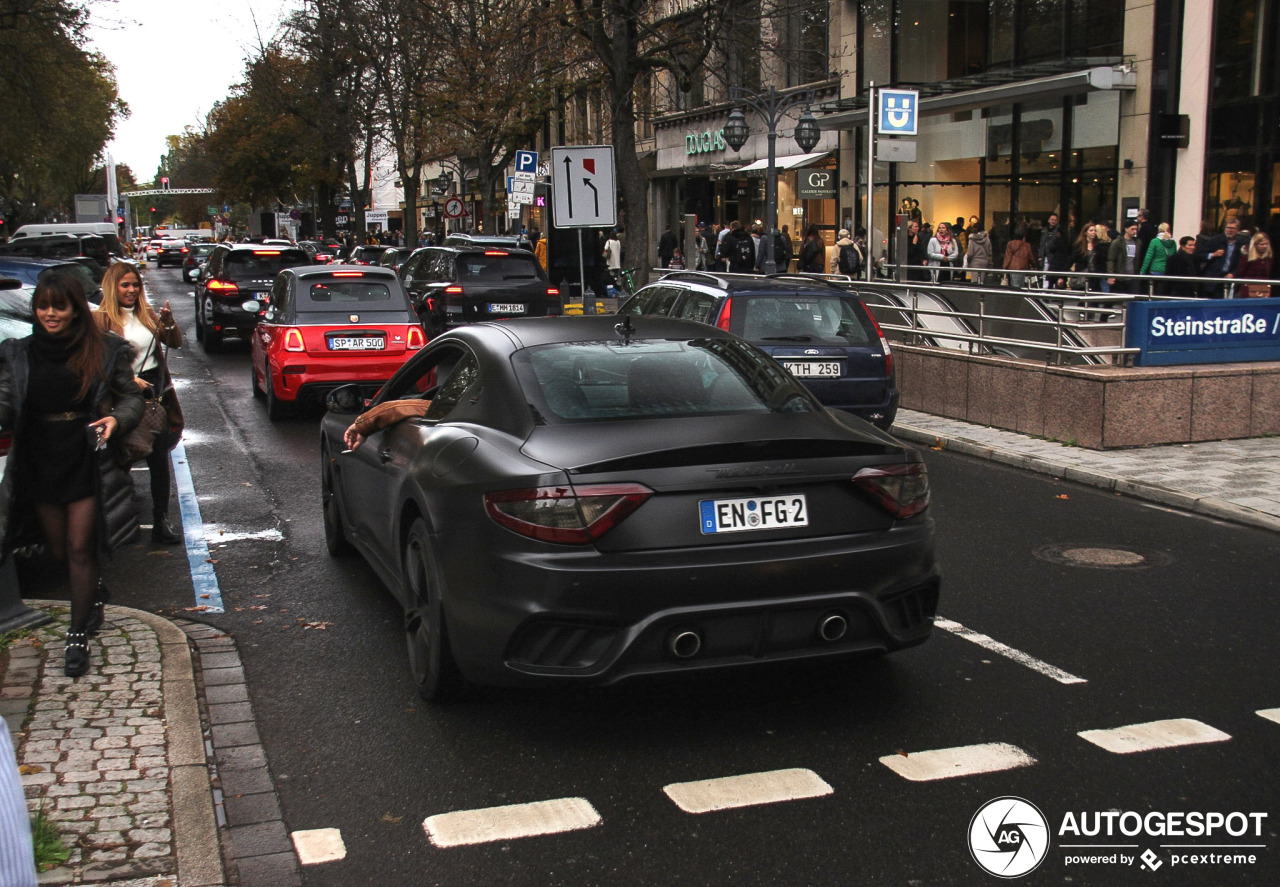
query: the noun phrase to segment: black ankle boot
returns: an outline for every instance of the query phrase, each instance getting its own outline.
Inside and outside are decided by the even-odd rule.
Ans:
[[[86,673],[89,667],[88,634],[84,631],[68,631],[66,638],[64,674],[68,677],[76,678]]]
[[[104,606],[110,599],[111,593],[105,584],[100,579],[84,627],[88,636],[93,637],[100,631],[105,621]]]
[[[151,536],[153,543],[164,544],[176,544],[182,541],[182,537],[170,526],[164,513],[155,513],[153,517],[153,524]]]

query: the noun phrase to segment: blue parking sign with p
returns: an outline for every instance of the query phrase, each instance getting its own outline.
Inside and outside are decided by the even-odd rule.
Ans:
[[[879,119],[878,128],[880,133],[895,135],[917,135],[919,93],[915,90],[880,89],[879,94]]]
[[[515,169],[516,173],[523,173],[536,174],[538,167],[538,152],[523,150],[517,150],[515,158]]]

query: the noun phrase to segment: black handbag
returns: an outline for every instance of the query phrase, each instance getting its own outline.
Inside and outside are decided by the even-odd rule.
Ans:
[[[116,446],[116,462],[121,468],[126,468],[149,457],[154,450],[158,436],[167,433],[169,426],[169,418],[163,404],[158,399],[145,399],[142,417],[137,426],[127,434],[119,437]]]

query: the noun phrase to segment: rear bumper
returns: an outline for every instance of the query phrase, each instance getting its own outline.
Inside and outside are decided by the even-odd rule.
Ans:
[[[408,357],[418,352],[410,351],[397,358],[352,358],[345,354],[341,360],[327,359],[307,359],[307,355],[299,354],[296,360],[278,365],[276,393],[279,399],[285,401],[313,401],[322,402],[330,391],[345,384],[358,384],[363,395],[372,397]]]
[[[933,561],[933,527],[927,519],[902,523],[886,532],[800,542],[604,555],[593,549],[494,554],[499,545],[484,546],[489,558],[478,557],[483,539],[438,546],[445,586],[444,599],[454,655],[462,672],[475,681],[491,684],[608,684],[648,674],[706,670],[809,659],[840,659],[871,651],[889,651],[920,644],[929,637],[938,602],[939,572]]]

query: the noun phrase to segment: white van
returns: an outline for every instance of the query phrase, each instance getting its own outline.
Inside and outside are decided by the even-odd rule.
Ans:
[[[13,240],[26,237],[35,237],[62,234],[76,235],[93,234],[103,237],[107,242],[108,250],[115,256],[121,259],[124,255],[123,247],[119,239],[117,226],[109,222],[98,222],[94,223],[38,223],[22,225],[13,235]]]

